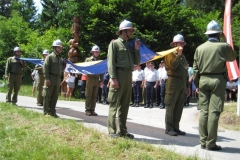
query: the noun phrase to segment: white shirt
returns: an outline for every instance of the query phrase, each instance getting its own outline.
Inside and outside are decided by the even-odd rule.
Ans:
[[[34,76],[34,79],[35,81],[38,80],[38,70],[35,70],[30,74]]]
[[[69,81],[67,82],[75,82],[75,79],[76,77],[69,74]]]
[[[227,88],[230,89],[235,89],[236,87],[236,83],[235,82],[229,83],[231,82],[227,82]]]
[[[154,82],[159,81],[159,78],[158,71],[155,69],[151,70],[148,70],[146,73],[145,78],[147,82]]]
[[[134,70],[132,73],[132,81],[143,81],[145,76],[144,75],[144,71],[140,69],[141,70]]]
[[[168,79],[167,71],[166,71],[165,67],[162,67],[158,69],[159,79],[162,80],[163,79],[164,80]]]

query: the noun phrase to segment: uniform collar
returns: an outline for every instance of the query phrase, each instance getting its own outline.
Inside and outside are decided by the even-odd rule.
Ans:
[[[220,41],[216,38],[212,38],[212,37],[207,40],[209,41],[218,41],[216,42]]]
[[[91,56],[90,59],[93,60],[98,60],[98,58],[96,58],[93,56]]]

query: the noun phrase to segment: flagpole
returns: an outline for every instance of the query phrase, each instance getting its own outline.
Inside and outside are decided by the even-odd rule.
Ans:
[[[240,90],[240,77],[238,78],[237,116],[240,116],[240,91],[239,91]],[[240,53],[239,53],[239,66],[240,66]],[[240,51],[239,51],[240,52]]]

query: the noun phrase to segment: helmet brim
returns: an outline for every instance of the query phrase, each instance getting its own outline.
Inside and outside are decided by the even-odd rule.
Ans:
[[[223,31],[206,31],[204,34],[208,35],[211,34],[221,33]]]
[[[185,43],[183,44],[186,45],[186,42],[184,41],[175,41],[169,44],[171,45],[169,46],[174,47],[174,43],[181,42]]]

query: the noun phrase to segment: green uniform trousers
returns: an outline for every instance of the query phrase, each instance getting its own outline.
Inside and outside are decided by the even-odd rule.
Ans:
[[[48,87],[46,84],[46,80],[44,86],[43,85],[43,90],[42,94],[43,98],[43,104],[44,114],[49,114],[53,116],[56,114],[56,105],[58,98],[60,87],[61,80],[60,77],[55,77],[57,76],[50,75],[49,78],[51,84]]]
[[[22,82],[22,75],[20,74],[12,74],[9,76],[8,85],[8,90],[6,96],[6,102],[8,102],[17,103],[18,93],[20,89]],[[11,99],[12,90],[14,91],[13,96]]]
[[[226,83],[226,79],[222,76],[224,75],[211,75],[203,76],[203,74],[200,78],[199,83],[199,95],[198,108],[200,109],[199,126],[200,144],[202,145],[206,145],[206,147],[211,148],[215,146],[216,144],[217,137],[218,123],[220,114],[223,110],[224,104],[225,95]]]
[[[118,81],[119,87],[118,89],[114,89],[110,84],[110,87],[108,97],[108,101],[110,104],[108,116],[108,128],[109,134],[114,134],[125,135],[128,133],[127,130],[126,124],[129,107],[130,100],[132,89],[132,72],[128,71],[117,70],[116,73],[116,77]],[[118,119],[118,125],[116,129],[116,125],[115,120],[116,118],[116,114],[119,114],[117,115]]]
[[[99,83],[99,76],[93,77],[88,76],[88,79],[86,81],[86,86],[85,97],[86,95],[85,107],[86,111],[95,111],[97,97],[98,93]]]
[[[169,77],[166,84],[166,90],[165,97],[164,101],[166,106],[166,113],[165,118],[166,130],[180,129],[179,128],[179,123],[181,119],[182,113],[186,95],[186,79],[182,79],[174,77]]]
[[[38,77],[37,88],[38,93],[37,96],[37,104],[43,104],[43,100],[42,93],[44,82],[44,78],[43,74],[38,74],[39,76],[38,75],[39,79]]]

